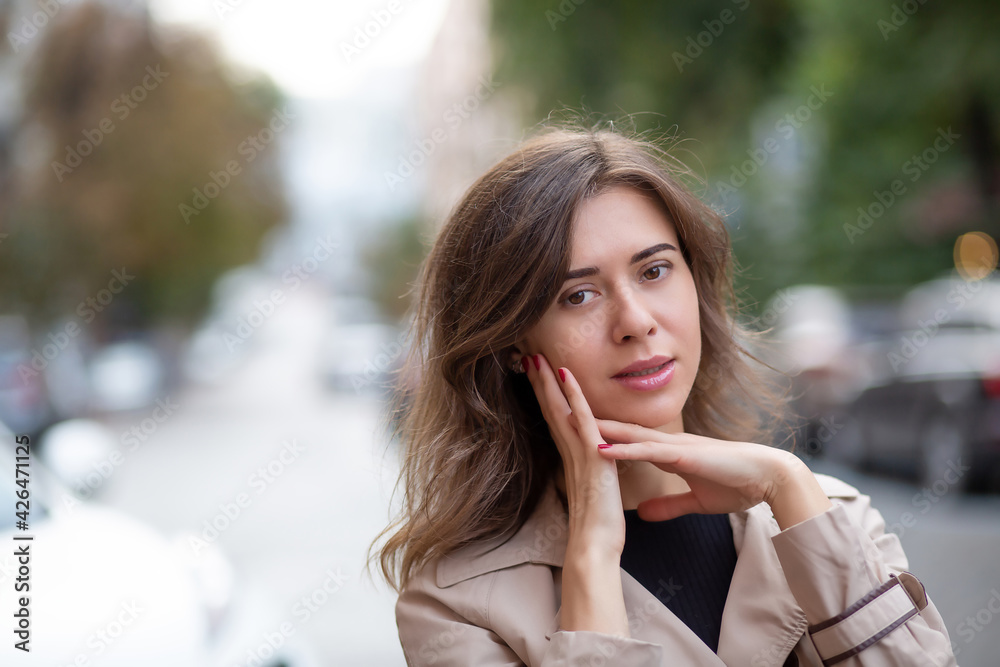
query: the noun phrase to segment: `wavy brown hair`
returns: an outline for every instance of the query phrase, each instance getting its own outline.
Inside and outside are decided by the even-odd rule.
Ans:
[[[512,345],[547,311],[568,271],[572,222],[581,202],[619,184],[630,186],[658,195],[674,225],[698,292],[702,346],[698,375],[681,415],[687,432],[728,440],[768,442],[782,418],[776,386],[761,372],[766,366],[747,348],[753,334],[739,324],[733,282],[734,267],[728,231],[722,218],[685,187],[692,174],[658,141],[606,127],[573,126],[548,127],[492,167],[470,187],[443,225],[420,271],[412,317],[412,344],[398,379],[394,410],[400,418],[392,432],[402,448],[400,478],[405,495],[399,516],[374,539],[390,535],[378,553],[383,576],[398,593],[424,564],[474,542],[517,530],[525,521],[562,462],[526,375],[510,373]]]

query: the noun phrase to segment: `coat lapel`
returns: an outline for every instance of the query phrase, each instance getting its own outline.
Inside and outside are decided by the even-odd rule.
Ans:
[[[624,600],[629,616],[629,625],[631,633],[634,638],[664,646],[664,655],[669,656],[671,664],[684,665],[715,665],[725,667],[725,663],[714,653],[704,641],[659,600],[657,596],[646,588],[626,571],[621,569]],[[664,583],[666,587],[671,585],[669,580]]]
[[[737,561],[722,617],[719,647],[717,655],[651,592],[624,570],[620,569],[625,604],[629,614],[630,631],[634,638],[664,645],[666,654],[679,664],[715,665],[733,667],[758,667],[781,664],[805,631],[808,622],[789,590],[770,538],[780,530],[765,503],[729,515],[737,554]],[[554,566],[555,598],[561,601],[561,573],[568,536],[568,516],[554,488],[551,484],[528,521],[512,536],[500,537],[462,549],[439,562],[436,575],[438,587],[446,587],[478,575],[527,562]],[[559,629],[562,602],[545,631],[546,639]]]

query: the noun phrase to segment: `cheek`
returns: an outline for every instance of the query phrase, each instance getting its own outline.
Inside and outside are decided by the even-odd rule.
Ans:
[[[594,357],[600,353],[599,348],[603,333],[592,323],[553,323],[538,332],[534,339],[534,348],[545,356],[554,370],[560,367],[567,367],[579,381],[583,384],[588,373],[588,369],[592,369]]]

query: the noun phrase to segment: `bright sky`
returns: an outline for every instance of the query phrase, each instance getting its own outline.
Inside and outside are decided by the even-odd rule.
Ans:
[[[162,22],[192,24],[215,33],[232,60],[265,70],[292,95],[307,97],[345,97],[351,95],[375,69],[405,66],[419,61],[429,48],[447,8],[449,0],[151,0],[153,17]]]

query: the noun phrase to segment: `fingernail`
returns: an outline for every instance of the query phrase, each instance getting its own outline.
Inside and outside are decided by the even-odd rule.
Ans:
[[[562,382],[566,381],[565,371],[562,367],[558,369],[559,376]]]
[[[606,449],[612,446],[611,444],[605,443],[600,443],[602,444],[598,444],[598,448],[601,449]]]
[[[540,369],[540,360],[539,355],[533,355],[532,359],[533,358],[536,369]]]

